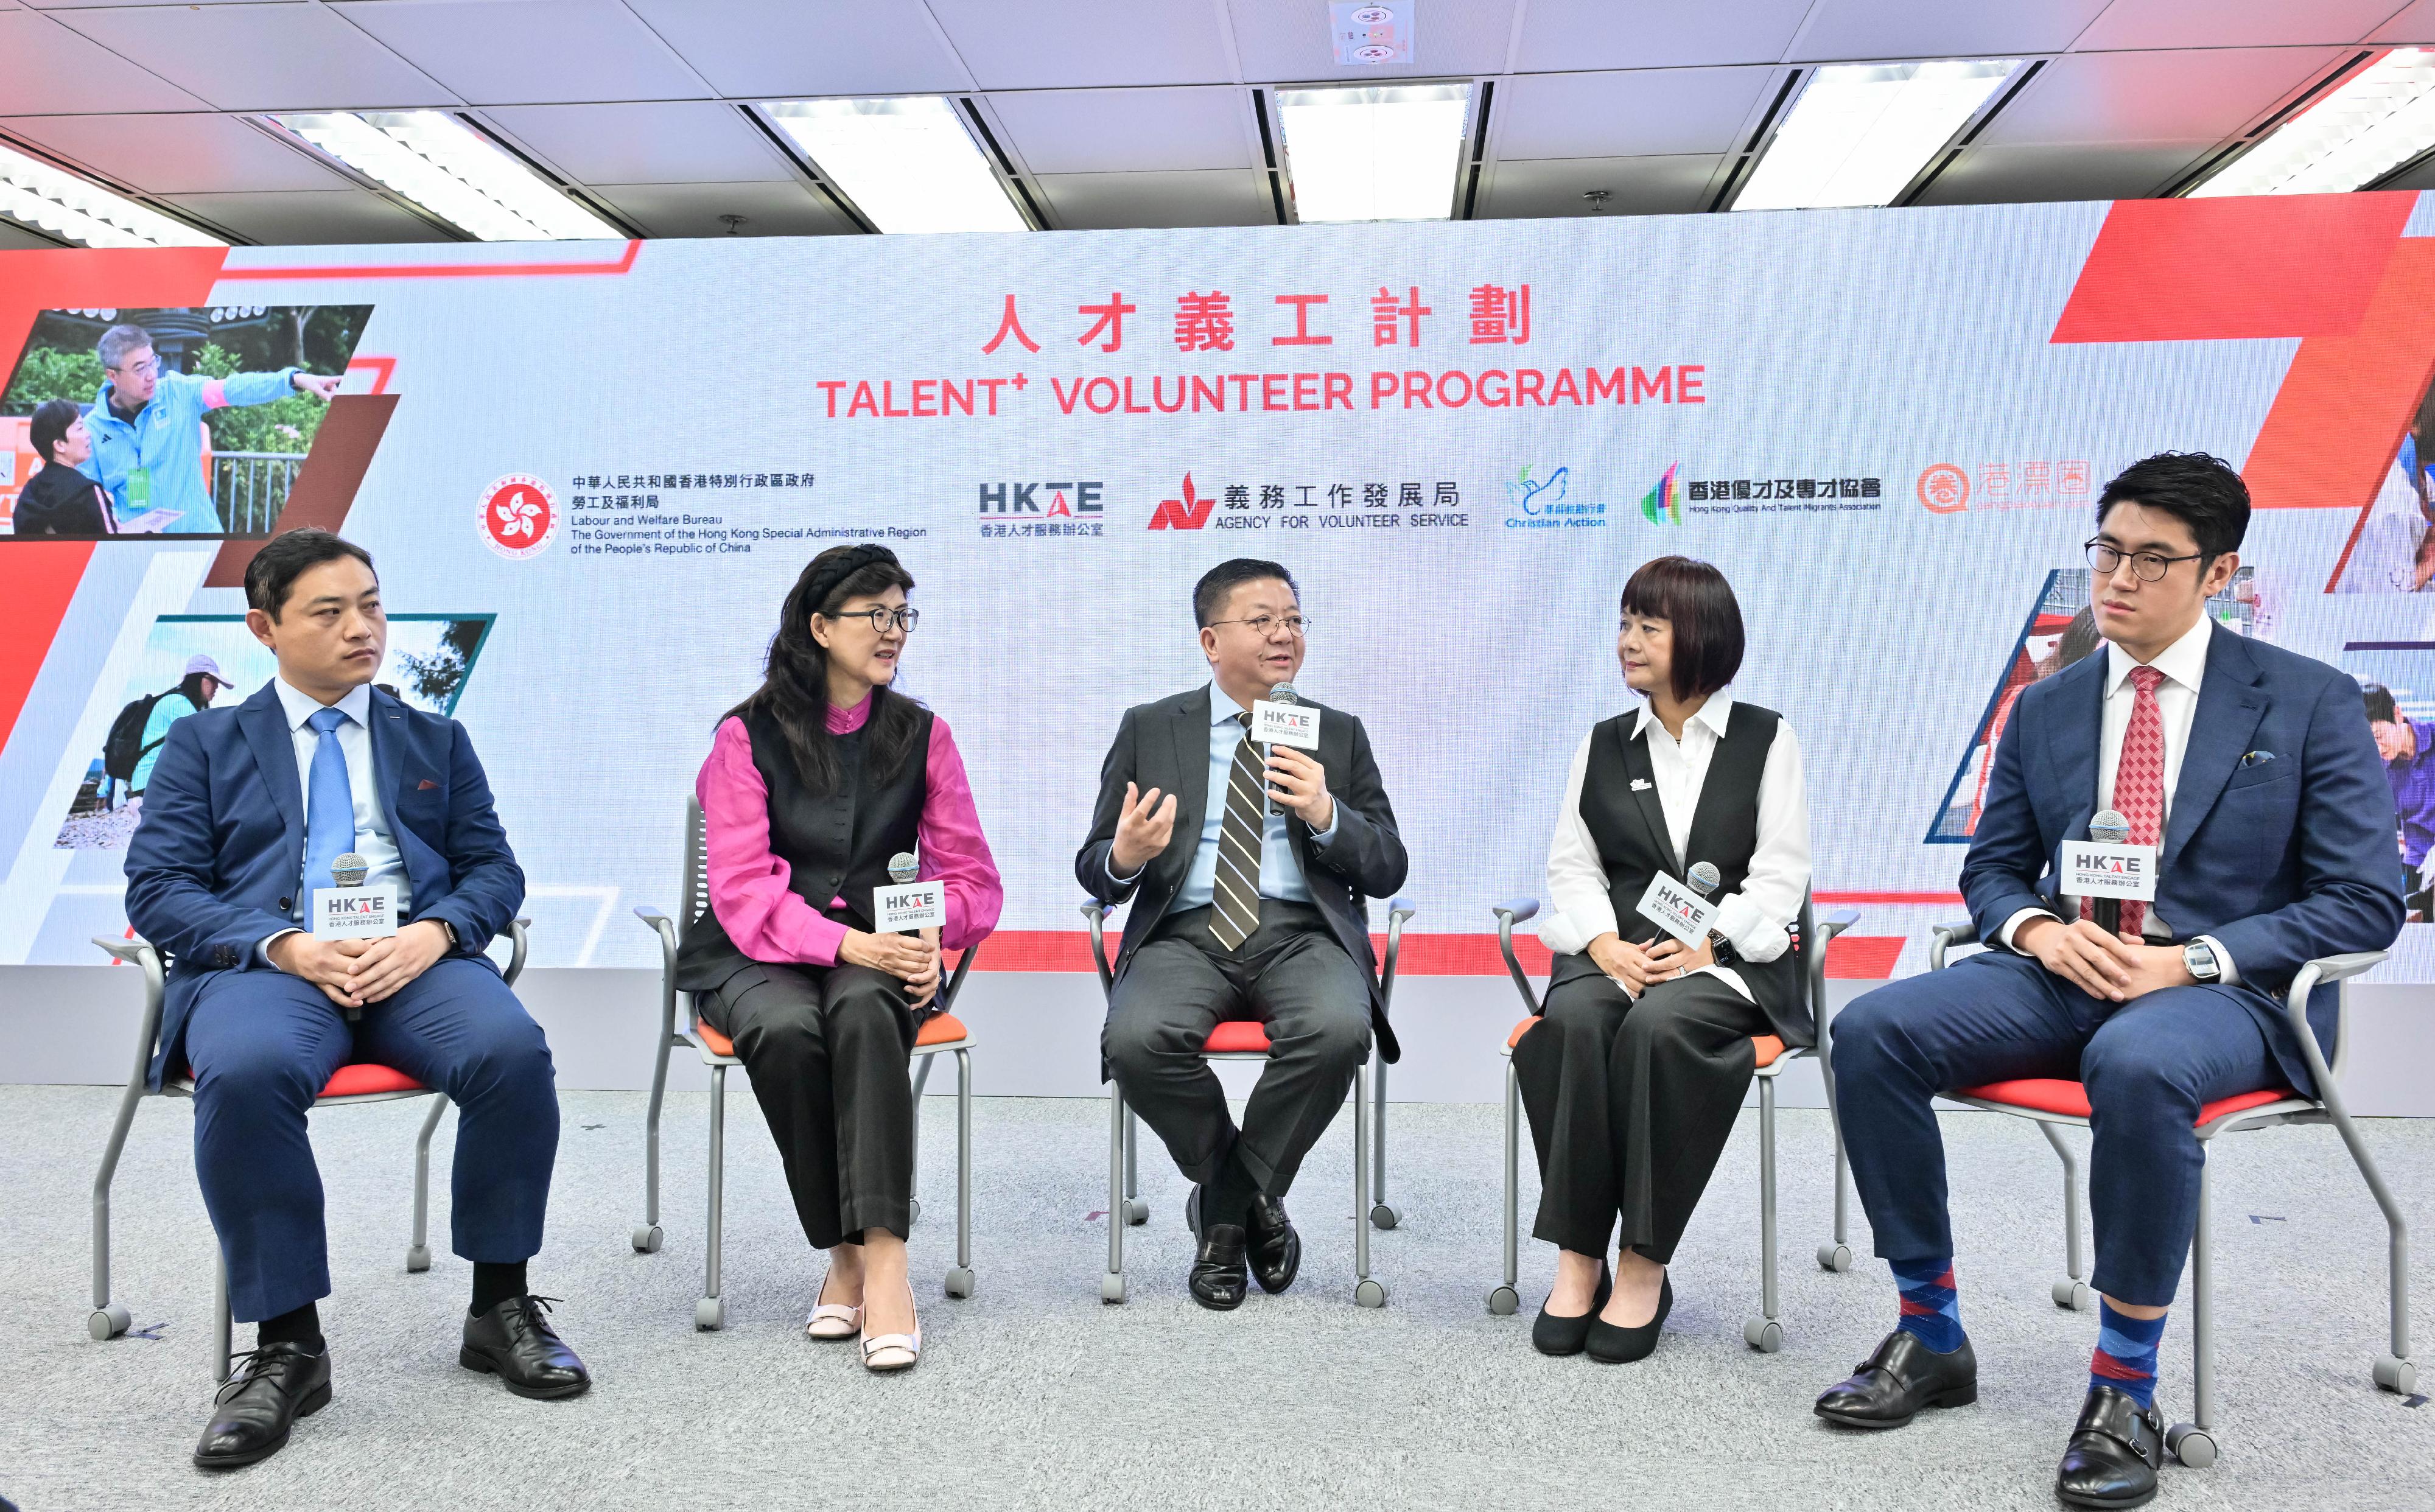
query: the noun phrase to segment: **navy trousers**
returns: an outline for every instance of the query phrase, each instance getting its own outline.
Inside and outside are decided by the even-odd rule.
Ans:
[[[540,1249],[559,1129],[553,1061],[542,1032],[489,963],[450,956],[385,1001],[366,1005],[354,1023],[316,987],[293,975],[268,970],[218,971],[200,990],[183,1035],[183,1055],[196,1078],[196,1161],[200,1187],[227,1263],[233,1314],[241,1322],[275,1316],[330,1295],[321,1185],[307,1135],[307,1112],[321,1088],[339,1066],[360,1060],[389,1065],[444,1093],[460,1110],[452,1187],[452,1249],[468,1262],[512,1263],[528,1259]]]
[[[2095,1226],[2095,1288],[2132,1306],[2170,1305],[2196,1228],[2199,1185],[2204,1156],[2193,1131],[2200,1108],[2209,1101],[2283,1084],[2263,1032],[2234,998],[2253,988],[2201,986],[2159,990],[2119,1005],[2097,999],[2027,957],[1998,947],[1935,971],[1891,983],[1856,1000],[1834,1020],[1832,1061],[1843,1140],[1881,1259],[1908,1262],[1953,1254],[1943,1149],[1930,1099],[1940,1092],[2012,1078],[2081,1080],[2093,1110],[2088,1194]]]

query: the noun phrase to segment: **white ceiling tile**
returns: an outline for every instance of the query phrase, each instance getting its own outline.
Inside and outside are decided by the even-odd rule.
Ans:
[[[1518,71],[1549,72],[1572,70],[1692,66],[1775,61],[1782,57],[1814,0],[1702,0],[1695,5],[1677,0],[1529,0],[1515,64]]]
[[[1974,146],[1936,180],[1916,203],[1942,205],[2144,198],[2161,191],[2217,145],[2211,140],[2172,143],[2133,143],[2093,146]]]
[[[486,118],[567,175],[586,183],[724,182],[791,178],[791,172],[773,146],[739,115],[735,106],[719,102],[667,102],[496,107],[482,112]]]
[[[751,99],[949,92],[972,87],[972,81],[931,23],[921,12],[921,0],[627,0],[630,8],[724,96]]]
[[[778,181],[658,183],[592,186],[593,191],[653,237],[707,237],[730,234],[718,216],[731,214],[747,217],[734,233],[741,236],[856,234],[859,230],[817,191],[793,180]]]
[[[2115,0],[2076,42],[2075,50],[2089,51],[2356,43],[2392,16],[2396,0],[2310,0],[2305,5],[2286,0]]]
[[[290,148],[239,119],[216,114],[147,114],[144,115],[60,116],[0,120],[0,128],[54,150],[94,171],[155,194],[297,190],[339,190],[354,186],[303,152]]]
[[[169,201],[250,240],[266,245],[358,244],[396,242],[439,242],[452,239],[421,218],[367,191],[352,190],[333,192],[290,192],[176,196]]]
[[[1405,0],[1412,8],[1414,57],[1409,63],[1378,67],[1336,62],[1325,0],[1226,0],[1245,79],[1252,81],[1302,81],[1502,74],[1505,68],[1516,0]]]
[[[2233,134],[2344,55],[2330,49],[2281,48],[2068,55],[2053,60],[1990,121],[1978,140],[1988,146],[2123,143],[2214,139]]]
[[[1493,107],[1493,143],[1498,159],[1615,158],[1725,151],[1733,147],[1746,119],[1776,71],[1767,66],[1528,76],[1512,79],[1498,90]]]
[[[204,7],[141,7],[60,12],[60,19],[101,43],[224,110],[373,109],[454,104],[447,91],[324,7],[280,4],[226,4]]]
[[[0,100],[11,113],[113,113],[133,111],[199,110],[205,102],[49,17],[29,11],[0,13]]]
[[[2375,30],[2368,40],[2382,43],[2435,43],[2435,0],[2413,0]]]
[[[1083,173],[1241,168],[1252,166],[1255,148],[1245,133],[1254,130],[1245,92],[1230,87],[1011,92],[990,95],[989,102],[1025,164],[1034,173]]]
[[[2107,0],[1820,0],[1786,56],[1797,60],[1848,60],[1954,57],[1981,58],[2063,51],[2105,7]]]
[[[1056,5],[1010,4],[1006,0],[926,0],[962,62],[984,90],[1230,82],[1233,78],[1214,7],[1205,0],[1170,0],[1164,4],[1146,4],[1141,0],[1060,0]]]
[[[1476,215],[1482,219],[1530,218],[1604,215],[1649,215],[1690,213],[1702,210],[1720,157],[1714,154],[1499,161]],[[1607,190],[1604,211],[1593,212],[1586,192]]]
[[[699,98],[712,93],[689,67],[633,13],[615,0],[375,0],[336,5],[333,9],[474,104]]]
[[[1201,171],[1056,175],[1042,176],[1036,181],[1047,197],[1059,227],[1069,230],[1273,225],[1277,220],[1263,173],[1250,170],[1205,170]]]

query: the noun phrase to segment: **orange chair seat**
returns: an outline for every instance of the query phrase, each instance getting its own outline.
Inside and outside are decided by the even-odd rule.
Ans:
[[[2033,1111],[2085,1118],[2093,1114],[2083,1085],[2076,1080],[2029,1078],[2012,1080],[1960,1090],[1959,1095]],[[2274,1102],[2297,1099],[2299,1094],[2289,1090],[2263,1090],[2217,1100],[2202,1106],[2196,1125],[2201,1127],[2226,1116]]]
[[[1753,1036],[1753,1042],[1755,1053],[1755,1069],[1767,1069],[1785,1055],[1787,1047],[1779,1036]],[[1527,1032],[1541,1020],[1536,1015],[1521,1020],[1510,1033],[1507,1044],[1509,1051],[1515,1046]]]
[[[423,1084],[404,1073],[389,1066],[366,1062],[345,1065],[333,1074],[319,1095],[323,1098],[424,1091]]]
[[[1268,1054],[1271,1047],[1265,1024],[1252,1021],[1226,1021],[1217,1025],[1205,1040],[1203,1054]]]
[[[940,1014],[925,1022],[917,1034],[916,1048],[959,1041],[969,1036],[966,1027],[953,1014]],[[717,1031],[705,1022],[699,1022],[694,1031],[703,1046],[716,1056],[737,1059],[731,1039]]]

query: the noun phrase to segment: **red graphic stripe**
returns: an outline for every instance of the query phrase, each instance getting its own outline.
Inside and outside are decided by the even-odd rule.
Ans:
[[[92,541],[27,541],[11,543],[0,556],[6,562],[6,592],[0,592],[0,748],[5,748],[95,548]]]
[[[2055,343],[2348,336],[2368,330],[2362,324],[2417,198],[2412,192],[2117,201],[2111,209],[2050,338]]]
[[[226,269],[220,275],[223,282],[249,282],[303,280],[582,276],[589,275],[622,275],[631,270],[639,251],[640,240],[629,240],[621,257],[604,263],[549,262],[516,264],[412,265],[345,266],[319,266],[289,267],[252,266]]]
[[[374,376],[369,392],[374,395],[385,394],[395,371],[398,360],[393,356],[369,356],[358,354],[351,359],[348,365],[349,371],[360,368],[370,369]]]
[[[1004,930],[990,936],[974,970],[1012,972],[1081,972],[1094,971],[1087,931],[1034,931]],[[1398,965],[1399,975],[1434,977],[1505,976],[1507,970],[1494,934],[1414,934],[1403,936]],[[1905,942],[1901,936],[1844,936],[1830,942],[1826,975],[1838,979],[1888,980]],[[1528,974],[1545,975],[1551,968],[1550,951],[1534,937],[1518,934],[1514,939],[1517,956]],[[1373,932],[1373,949],[1383,961],[1385,936]],[[1113,956],[1118,932],[1109,930],[1106,946]]]

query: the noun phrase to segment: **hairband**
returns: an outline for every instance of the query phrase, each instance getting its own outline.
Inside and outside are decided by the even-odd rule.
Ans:
[[[852,548],[807,585],[808,606],[814,613],[823,612],[821,607],[838,585],[866,567],[879,561],[896,563],[897,558],[889,548],[876,543],[864,543]]]

